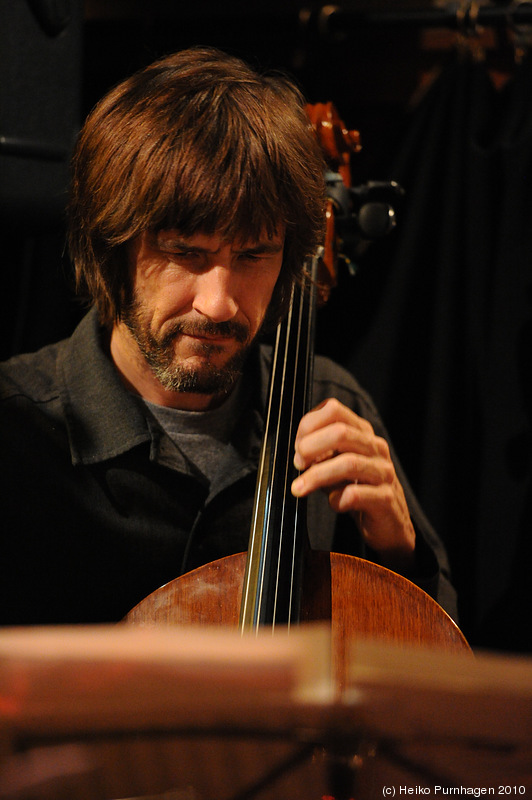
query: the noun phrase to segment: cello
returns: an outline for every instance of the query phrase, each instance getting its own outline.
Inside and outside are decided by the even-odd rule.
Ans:
[[[224,557],[186,573],[153,592],[130,611],[124,620],[134,624],[194,624],[238,626],[243,633],[256,631],[267,626],[273,630],[313,621],[328,621],[331,629],[333,672],[339,693],[345,687],[349,643],[357,637],[382,638],[395,643],[435,646],[458,652],[470,649],[458,626],[433,599],[410,581],[384,567],[350,555],[312,551],[309,547],[305,516],[305,502],[290,495],[290,486],[297,473],[292,463],[298,422],[311,407],[315,314],[319,287],[333,285],[339,244],[334,225],[336,213],[333,200],[327,200],[325,249],[312,259],[301,286],[294,285],[288,315],[279,325],[274,348],[264,437],[260,457],[248,552]],[[358,132],[347,131],[331,103],[308,107],[309,116],[330,168],[348,186],[350,179],[349,158],[360,146]]]

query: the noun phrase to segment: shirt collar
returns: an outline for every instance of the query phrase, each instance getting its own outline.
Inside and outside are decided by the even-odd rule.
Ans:
[[[93,464],[114,457],[140,444],[153,440],[153,433],[138,401],[124,387],[107,351],[105,330],[100,327],[96,309],[92,309],[83,319],[65,345],[58,363],[58,376],[65,419],[67,426],[73,463]]]

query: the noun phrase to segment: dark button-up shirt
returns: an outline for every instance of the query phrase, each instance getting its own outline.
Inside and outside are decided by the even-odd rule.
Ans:
[[[167,457],[169,441],[142,400],[125,389],[109,357],[107,339],[94,310],[85,317],[70,338],[31,354],[18,356],[0,366],[0,507],[3,545],[0,572],[0,625],[112,622],[120,619],[146,595],[180,574],[187,549],[186,569],[247,549],[269,371],[270,351],[265,347],[256,348],[249,358],[244,377],[249,402],[234,428],[229,469],[220,468],[218,476],[209,487],[186,458]],[[395,460],[417,533],[418,574],[411,577],[454,615],[456,599],[448,578],[448,565],[442,544],[427,521]],[[325,495],[317,492],[309,501],[309,536],[313,547],[372,557],[363,547],[353,520],[347,515],[336,515],[328,506]],[[387,434],[371,401],[352,376],[329,360],[318,358],[315,365],[314,402],[334,396],[370,421],[379,435]]]

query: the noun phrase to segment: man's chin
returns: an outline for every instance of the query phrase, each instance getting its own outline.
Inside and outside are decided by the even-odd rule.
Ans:
[[[164,369],[155,370],[156,377],[167,391],[205,395],[209,396],[229,393],[241,375],[241,365],[235,365],[216,368],[211,365],[204,367],[196,367],[189,365],[185,366],[180,365]]]

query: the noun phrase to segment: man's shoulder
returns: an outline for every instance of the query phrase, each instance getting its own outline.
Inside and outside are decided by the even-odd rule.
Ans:
[[[314,386],[314,395],[313,399],[314,405],[330,397],[335,397],[350,408],[365,413],[373,405],[371,399],[366,391],[351,372],[328,357],[319,355],[315,357],[313,382]]]
[[[63,365],[69,364],[76,369],[85,369],[91,358],[92,351],[97,344],[97,328],[95,315],[90,311],[79,323],[71,335],[55,343],[49,344],[36,351],[15,355],[8,360],[0,363],[0,399],[4,400],[14,397],[23,396],[36,402],[44,402],[57,396],[65,379],[61,374]]]
[[[6,400],[19,396],[23,396],[36,401],[45,401],[57,393],[57,363],[60,353],[64,346],[64,341],[42,347],[39,351],[12,356],[9,360],[0,363],[0,400]]]
[[[372,408],[371,398],[351,372],[330,358],[322,355],[316,355],[314,360],[313,383],[313,402],[316,404],[330,397],[334,397],[353,409],[365,409]],[[271,362],[272,347],[261,346],[262,369],[264,373],[268,373]]]
[[[336,385],[347,391],[356,392],[362,391],[361,386],[351,372],[330,358],[325,356],[317,355],[314,361],[314,382]]]

